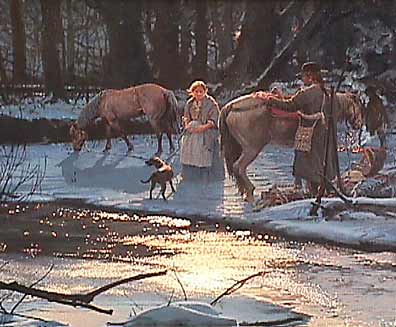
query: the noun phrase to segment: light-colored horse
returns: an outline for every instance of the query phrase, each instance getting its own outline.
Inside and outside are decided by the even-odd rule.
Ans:
[[[166,133],[169,141],[170,153],[175,149],[171,137],[173,132],[178,132],[178,106],[176,98],[173,92],[155,84],[145,84],[120,90],[104,90],[100,92],[89,102],[81,112],[76,122],[72,124],[69,131],[75,151],[80,151],[88,136],[86,129],[98,119],[101,118],[105,125],[105,131],[107,140],[104,151],[111,150],[111,137],[122,137],[125,141],[128,147],[128,151],[133,150],[133,146],[130,142],[123,127],[122,126],[124,122],[143,116],[147,117],[157,136],[158,142],[158,147],[156,155],[162,154],[162,134]]]
[[[266,145],[270,143],[283,146],[292,147],[294,138],[298,124],[298,119],[275,116],[272,111],[268,109],[261,99],[253,97],[253,93],[235,99],[228,103],[222,108],[219,122],[221,141],[221,146],[229,175],[235,177],[239,191],[245,198],[251,204],[254,200],[253,192],[255,187],[247,176],[246,169],[251,164]],[[334,106],[334,111],[337,121],[345,120],[349,122],[354,129],[360,129],[363,123],[362,114],[362,105],[358,98],[351,93],[337,93],[335,97]]]

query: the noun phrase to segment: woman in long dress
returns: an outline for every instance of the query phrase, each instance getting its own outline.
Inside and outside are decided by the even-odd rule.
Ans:
[[[188,90],[191,97],[187,102],[184,109],[183,121],[185,129],[185,134],[182,139],[181,156],[183,181],[203,181],[207,182],[224,179],[224,170],[223,163],[220,157],[218,137],[218,127],[219,107],[215,99],[207,94],[207,85],[202,81],[194,81]]]

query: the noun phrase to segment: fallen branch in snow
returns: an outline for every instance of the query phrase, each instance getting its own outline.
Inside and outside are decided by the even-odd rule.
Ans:
[[[210,303],[213,307],[214,306],[218,303],[219,300],[225,296],[229,295],[233,293],[242,287],[249,280],[259,276],[263,276],[268,272],[266,271],[263,271],[256,273],[234,283],[232,286],[227,289],[217,297]]]
[[[264,271],[258,272],[243,279],[238,281],[231,286],[222,293],[210,303],[213,306],[217,304],[222,297],[229,295],[233,293],[242,287],[248,281],[256,277],[263,276],[270,272],[273,272],[268,270],[269,271]],[[267,266],[276,269],[284,269],[288,268],[293,267],[298,263],[300,263],[304,261],[288,260],[281,261],[269,260],[271,261],[267,262]]]
[[[183,292],[184,296],[184,300],[187,301],[187,295],[185,289],[183,285],[178,277],[178,276],[175,270],[174,269],[174,274],[176,279],[180,286]]]
[[[67,294],[47,291],[21,285],[15,282],[5,283],[0,281],[0,290],[7,290],[25,294],[44,299],[49,301],[71,306],[76,307],[83,307],[94,311],[111,315],[114,311],[111,309],[103,309],[90,304],[96,296],[114,287],[130,282],[158,276],[165,275],[168,271],[162,271],[144,274],[141,274],[113,282],[90,292],[79,294]]]
[[[51,265],[47,272],[39,279],[33,283],[29,286],[31,288],[38,284],[39,283],[43,280],[49,275],[52,270],[54,266],[55,265]],[[28,295],[26,294],[25,293],[13,307],[9,313],[11,314],[15,314],[14,313],[17,308],[24,300]]]

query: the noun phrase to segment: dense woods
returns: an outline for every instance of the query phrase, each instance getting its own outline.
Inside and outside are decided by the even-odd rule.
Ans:
[[[31,84],[42,84],[47,92],[57,98],[65,98],[65,85],[90,86],[119,88],[146,82],[156,82],[173,89],[186,88],[192,79],[205,79],[216,90],[228,89],[239,90],[253,81],[255,86],[266,87],[273,81],[293,79],[301,64],[307,60],[317,60],[330,71],[342,68],[347,49],[354,58],[355,70],[359,72],[355,77],[361,79],[373,79],[392,68],[396,61],[394,56],[396,22],[393,18],[396,12],[396,2],[376,0],[336,1],[247,0],[243,1],[207,0],[137,0],[133,1],[119,0],[114,1],[96,0],[0,0],[0,77],[2,85]]]

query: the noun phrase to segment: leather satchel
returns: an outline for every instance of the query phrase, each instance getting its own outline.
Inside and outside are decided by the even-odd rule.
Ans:
[[[301,123],[301,119],[295,135],[294,146],[295,150],[301,151],[304,152],[310,152],[312,147],[312,140],[314,129],[316,125],[317,121],[314,122],[313,126],[309,127],[303,127]]]

